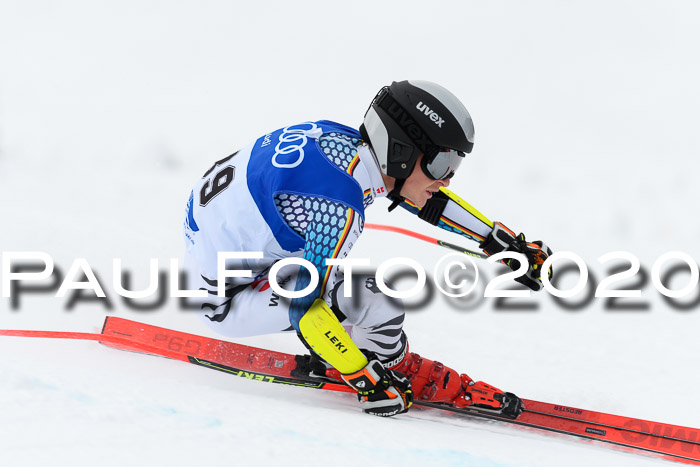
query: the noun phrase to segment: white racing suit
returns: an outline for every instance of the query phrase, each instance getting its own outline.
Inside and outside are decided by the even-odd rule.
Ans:
[[[207,298],[199,300],[202,320],[223,336],[238,337],[298,330],[298,322],[316,298],[322,298],[330,305],[359,348],[374,352],[382,359],[393,358],[405,350],[405,337],[402,331],[404,314],[402,306],[381,293],[371,277],[354,277],[360,284],[356,298],[345,298],[336,267],[325,265],[326,258],[346,258],[363,230],[364,212],[376,199],[387,194],[376,159],[356,130],[330,121],[316,121],[290,126],[270,133],[211,167],[193,189],[188,202],[184,230],[186,249],[185,267],[188,275],[188,288],[208,290]],[[315,267],[319,275],[318,286],[303,298],[286,299],[273,292],[267,276],[270,268],[278,259],[301,256]],[[491,228],[450,200],[437,226],[481,242]],[[217,296],[217,252],[262,252],[262,259],[227,260],[226,270],[251,270],[250,277],[226,278],[226,297]],[[287,290],[302,290],[310,283],[310,274],[304,267],[289,266],[279,271],[278,283]],[[419,210],[408,201],[401,206],[416,214]]]

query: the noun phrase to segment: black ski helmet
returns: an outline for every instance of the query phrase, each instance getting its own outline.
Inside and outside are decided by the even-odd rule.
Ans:
[[[410,175],[420,154],[424,154],[423,169],[431,177],[437,179],[450,177],[465,154],[472,151],[474,139],[474,127],[470,114],[456,96],[438,84],[427,81],[407,80],[393,83],[381,89],[369,106],[360,129],[363,139],[369,142],[377,158],[382,172],[398,180],[392,197],[397,198],[403,183]],[[440,172],[447,166],[447,170],[442,176],[428,173],[425,167],[435,162],[441,166]],[[438,154],[449,154],[445,150],[450,150],[452,163],[445,161],[439,163],[435,160]]]

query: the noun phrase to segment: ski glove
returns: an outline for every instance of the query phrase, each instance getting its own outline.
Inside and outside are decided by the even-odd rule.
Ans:
[[[406,412],[412,404],[413,396],[410,382],[404,375],[399,372],[386,369],[375,356],[360,370],[352,374],[341,375],[344,381],[356,390],[364,412],[369,414],[387,417]]]
[[[552,254],[552,250],[541,241],[536,241],[531,243],[527,242],[523,233],[516,236],[511,230],[499,222],[495,222],[493,229],[486,238],[479,246],[484,252],[490,256],[503,251],[512,251],[524,254],[528,260],[529,266],[526,273],[515,279],[518,282],[535,291],[540,291],[543,287],[541,280],[541,267],[545,260]],[[520,262],[515,259],[507,259],[503,262],[513,270],[517,270],[520,266]],[[547,273],[551,280],[553,273],[551,266]]]

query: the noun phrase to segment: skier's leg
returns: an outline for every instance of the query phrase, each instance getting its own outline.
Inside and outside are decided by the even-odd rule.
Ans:
[[[253,281],[249,278],[231,278],[227,281],[225,297],[218,297],[216,281],[204,277],[187,257],[185,263],[189,290],[207,290],[208,294],[206,298],[190,299],[199,309],[196,313],[207,326],[222,336],[231,337],[244,337],[289,331],[293,331],[289,321],[289,300],[285,299],[273,291],[266,276]],[[295,285],[296,277],[293,273],[278,277],[277,283],[285,290],[292,291]]]
[[[354,297],[344,297],[342,283],[337,286],[331,294],[333,308],[343,325],[352,325],[351,336],[360,349],[375,353],[387,368],[401,372],[411,380],[415,399],[436,402],[440,402],[463,407],[473,405],[498,410],[503,408],[503,391],[482,382],[474,382],[467,374],[461,374],[439,362],[427,359],[414,352],[410,352],[407,338],[402,329],[404,318],[404,309],[400,301],[385,296],[376,286],[374,277],[357,276],[360,287],[353,290]],[[513,409],[519,412],[519,406]]]
[[[452,403],[463,392],[459,374],[449,368],[445,368],[441,363],[425,359],[414,353],[408,351],[408,341],[403,330],[403,326],[405,314],[403,305],[400,300],[393,299],[382,293],[376,285],[374,276],[358,276],[352,279],[359,286],[353,287],[353,297],[345,297],[342,282],[337,285],[330,295],[333,309],[343,325],[350,328],[350,335],[360,349],[376,354],[380,361],[388,368],[400,371],[411,379],[415,399]]]
[[[406,339],[402,330],[405,314],[403,304],[383,294],[376,285],[375,278],[371,276],[358,276],[353,279],[360,284],[353,291],[354,297],[345,297],[343,292],[344,282],[340,281],[330,294],[332,307],[342,324],[347,328],[353,341],[359,348],[376,354],[381,361],[386,362],[405,352],[406,346]]]

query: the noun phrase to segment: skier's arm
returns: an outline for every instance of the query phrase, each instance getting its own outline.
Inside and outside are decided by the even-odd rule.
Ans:
[[[332,289],[336,281],[336,266],[327,266],[326,258],[345,258],[362,231],[363,218],[349,207],[323,199],[311,201],[311,206],[318,205],[319,211],[307,210],[309,222],[306,228],[306,243],[303,257],[315,266],[320,281],[312,292],[303,297],[292,299],[290,306],[290,322],[306,345],[340,372],[347,384],[357,390],[364,411],[371,414],[387,416],[404,412],[410,407],[412,396],[409,381],[402,376],[384,368],[375,356],[368,358],[351,339],[333,311],[323,299],[326,292]],[[298,274],[295,290],[302,290],[309,285],[311,277],[309,271],[302,266]]]
[[[453,193],[445,188],[440,188],[440,191],[436,193],[429,199],[424,207],[420,209],[408,200],[401,203],[402,207],[427,222],[448,231],[453,232],[480,243],[484,241],[493,228],[493,223],[477,210]]]
[[[362,230],[364,222],[361,216],[353,209],[340,203],[320,198],[309,198],[305,201],[306,210],[305,244],[303,258],[309,262],[315,267],[319,279],[315,288],[309,293],[302,297],[292,299],[289,311],[290,322],[296,331],[300,332],[299,323],[317,298],[324,299],[327,294],[334,286],[337,281],[336,274],[337,266],[328,266],[325,260],[329,258],[342,258],[346,257],[357,240]],[[296,282],[295,291],[304,290],[311,282],[311,276],[306,267],[300,267]]]
[[[491,255],[504,251],[512,251],[524,254],[528,261],[528,269],[525,274],[514,279],[533,290],[538,291],[542,289],[541,276],[541,265],[552,252],[542,241],[527,242],[523,233],[517,235],[500,222],[492,222],[477,210],[446,188],[442,187],[421,209],[406,200],[401,205],[425,221],[449,231],[460,234],[466,237],[479,242],[479,246],[486,254]],[[515,271],[521,266],[518,261],[513,259],[507,259],[504,263]],[[547,273],[551,279],[552,273],[551,267]]]
[[[365,413],[382,416],[390,416],[406,412],[412,404],[413,394],[410,381],[404,375],[385,368],[375,355],[366,355],[356,346],[326,302],[319,298],[315,300],[311,307],[301,318],[299,324],[300,334],[310,349],[339,371],[343,380],[356,391]]]

